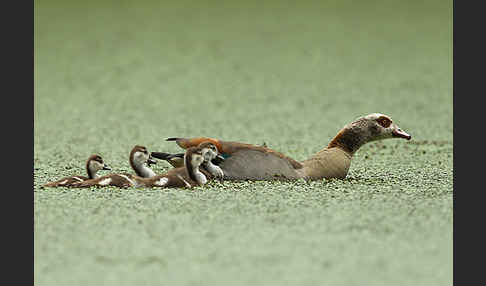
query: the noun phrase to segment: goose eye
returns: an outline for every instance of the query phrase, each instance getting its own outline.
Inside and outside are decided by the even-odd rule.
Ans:
[[[378,119],[377,120],[377,121],[382,127],[387,128],[391,125],[391,121],[387,118],[382,117]]]

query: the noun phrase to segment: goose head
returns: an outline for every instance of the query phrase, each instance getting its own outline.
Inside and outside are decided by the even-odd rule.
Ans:
[[[355,152],[363,145],[369,142],[391,138],[400,138],[410,140],[411,136],[400,128],[389,116],[379,113],[373,113],[359,118],[345,126],[328,145],[328,148],[338,147],[351,154]]]
[[[111,168],[105,163],[104,162],[101,156],[94,154],[89,157],[86,164],[86,169],[88,174],[90,178],[94,178],[96,177],[96,173],[100,170],[111,170]]]
[[[409,140],[411,139],[411,135],[408,134],[404,131],[388,116],[383,114],[377,113],[373,113],[358,119],[350,124],[353,126],[357,126],[361,128],[367,137],[369,141],[367,142],[373,141],[390,138],[403,138]]]
[[[156,161],[152,157],[145,146],[137,145],[132,148],[130,153],[129,160],[130,164],[132,168],[139,176],[144,177],[151,177],[156,175],[149,167],[144,166],[145,163],[149,166],[152,164],[156,164]]]

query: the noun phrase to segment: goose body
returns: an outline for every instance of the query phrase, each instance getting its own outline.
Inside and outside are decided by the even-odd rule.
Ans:
[[[347,175],[353,155],[360,147],[368,142],[390,138],[402,138],[410,140],[411,136],[399,128],[390,117],[379,113],[374,113],[359,118],[343,127],[327,146],[306,160],[299,162],[281,153],[266,147],[237,142],[227,141],[204,137],[192,138],[168,138],[167,141],[174,141],[181,147],[185,149],[205,141],[212,142],[217,148],[219,152],[226,160],[218,165],[224,171],[224,180],[293,180],[301,178],[311,180],[336,178],[343,179]]]
[[[109,166],[105,164],[101,156],[94,154],[89,157],[86,163],[86,169],[88,176],[70,176],[62,178],[56,181],[50,182],[43,185],[43,187],[71,187],[81,182],[99,177],[96,173],[100,170],[112,170]]]

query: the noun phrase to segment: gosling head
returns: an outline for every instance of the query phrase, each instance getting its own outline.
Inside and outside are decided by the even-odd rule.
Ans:
[[[140,166],[146,163],[150,166],[152,164],[156,164],[156,162],[152,157],[145,146],[136,145],[131,151],[130,154],[130,163],[136,166]]]
[[[213,143],[209,141],[206,141],[201,143],[197,146],[202,150],[204,156],[205,162],[209,162],[219,156],[217,147]]]
[[[186,150],[185,157],[185,165],[190,169],[194,169],[199,167],[205,160],[206,151],[205,153],[203,149],[204,148],[196,147],[191,147]]]
[[[211,142],[203,142],[198,145],[198,148],[202,148],[202,151],[204,155],[204,159],[203,165],[206,170],[213,176],[222,180],[224,176],[223,170],[217,165],[224,161],[224,157],[218,154],[218,150],[215,144]]]
[[[86,164],[86,168],[88,173],[91,178],[94,178],[96,174],[99,170],[111,170],[111,168],[103,161],[102,157],[96,154],[94,154],[89,157]]]
[[[191,147],[186,150],[184,157],[186,171],[189,177],[200,186],[204,185],[207,181],[206,175],[202,174],[199,169],[200,165],[204,163],[205,159],[205,154],[202,149],[204,148],[196,147]]]
[[[330,143],[327,147],[339,147],[352,154],[358,150],[363,145],[369,142],[390,138],[402,138],[407,140],[411,140],[411,135],[402,130],[389,116],[379,113],[374,113],[361,117],[346,125]]]

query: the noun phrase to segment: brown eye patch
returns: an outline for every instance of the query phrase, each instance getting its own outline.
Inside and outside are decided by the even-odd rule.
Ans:
[[[392,122],[391,121],[389,118],[385,117],[381,116],[383,117],[378,118],[377,121],[382,127],[387,128],[391,125]]]

